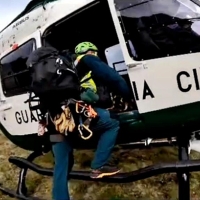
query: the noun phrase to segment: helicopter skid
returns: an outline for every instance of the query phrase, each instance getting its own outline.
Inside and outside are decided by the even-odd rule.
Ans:
[[[153,165],[133,171],[124,173],[119,173],[113,176],[107,177],[100,179],[92,179],[90,176],[90,172],[88,171],[72,171],[70,174],[70,178],[76,180],[93,181],[98,182],[119,183],[128,183],[140,180],[154,176],[165,173],[178,173],[178,171],[186,170],[193,171],[199,171],[200,169],[200,160],[190,160],[186,161],[180,161],[168,163],[161,163],[154,165]],[[44,168],[38,165],[26,160],[26,159],[18,157],[10,157],[9,160],[11,163],[21,168],[22,167],[26,167],[39,174],[47,176],[53,176],[53,169],[48,168]]]
[[[89,171],[72,171],[70,174],[70,178],[72,179],[88,181],[102,182],[111,183],[128,183],[144,179],[161,174],[168,173],[177,173],[179,193],[178,191],[179,200],[190,200],[190,182],[189,180],[190,176],[190,172],[200,171],[200,160],[189,160],[189,138],[178,137],[177,139],[179,150],[179,161],[167,163],[161,163],[153,165],[133,171],[124,173],[119,173],[113,176],[101,178],[102,179],[91,179]],[[27,188],[25,183],[27,170],[29,169],[41,175],[48,176],[53,176],[53,169],[49,168],[45,168],[33,163],[34,159],[42,155],[42,152],[34,152],[27,158],[28,159],[14,156],[9,157],[9,162],[15,165],[21,169],[19,177],[17,192],[10,191],[9,189],[4,189],[0,184],[0,191],[10,196],[18,199],[27,200],[43,200],[35,197],[27,197]]]
[[[0,184],[0,191],[5,194],[10,196],[11,197],[16,198],[22,200],[45,200],[40,198],[34,197],[28,197],[26,196],[27,192],[27,189],[25,181],[26,181],[26,176],[28,169],[27,167],[23,166],[24,167],[19,167],[21,168],[18,181],[18,185],[17,190],[16,192],[2,186],[2,184]],[[33,152],[24,160],[28,160],[26,161],[31,162],[36,158],[42,155],[42,153],[40,152]]]
[[[34,197],[27,197],[22,194],[18,194],[18,193],[11,190],[7,188],[5,188],[1,186],[0,185],[0,190],[1,192],[14,198],[16,198],[22,200],[45,200],[40,198]]]

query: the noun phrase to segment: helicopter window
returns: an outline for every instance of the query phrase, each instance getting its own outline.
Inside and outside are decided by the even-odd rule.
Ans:
[[[120,14],[119,18],[123,25],[124,35],[126,41],[129,40],[131,41],[133,45],[135,50],[135,54],[132,53],[129,45],[129,50],[130,56],[137,60],[141,60],[152,59],[189,53],[200,52],[200,8],[197,3],[195,5],[194,1],[188,0],[119,0],[115,0],[117,10]]]
[[[6,56],[1,60],[1,78],[2,86],[4,94],[6,97],[18,95],[22,94],[27,92],[27,88],[30,84],[30,78],[26,64],[27,59],[28,57],[35,47],[35,40],[32,39],[27,42],[19,47],[17,49]]]

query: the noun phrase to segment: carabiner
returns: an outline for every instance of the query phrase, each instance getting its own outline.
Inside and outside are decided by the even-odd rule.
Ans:
[[[87,118],[90,118],[91,117],[88,110],[86,110],[85,109],[84,114]]]
[[[93,134],[93,132],[83,124],[81,125],[79,123],[78,127],[78,130],[80,134],[82,139],[87,140],[91,138]],[[89,136],[85,137],[84,136],[81,130],[82,127],[90,133]]]
[[[76,112],[79,113],[83,113],[83,112],[85,108],[85,106],[80,105],[78,101],[76,104]],[[80,112],[79,110],[79,106],[83,108],[82,109]]]

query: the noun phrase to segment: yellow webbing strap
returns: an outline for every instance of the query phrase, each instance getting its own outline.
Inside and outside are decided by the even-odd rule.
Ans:
[[[83,87],[85,89],[89,88],[90,89],[94,91],[95,93],[97,92],[97,88],[95,83],[93,79],[91,77],[92,71],[90,71],[79,81],[84,83],[81,83],[81,87]],[[75,67],[85,55],[86,54],[78,56],[74,64],[75,64]],[[83,82],[84,80],[88,79],[87,81]]]
[[[95,83],[91,77],[91,75],[92,71],[89,72],[89,73],[84,76],[81,80],[81,82],[82,82],[84,83],[81,83],[81,87],[85,88],[86,90],[87,88],[91,89],[96,93],[97,92],[97,88]],[[84,82],[82,81],[86,80],[87,78],[88,80]]]

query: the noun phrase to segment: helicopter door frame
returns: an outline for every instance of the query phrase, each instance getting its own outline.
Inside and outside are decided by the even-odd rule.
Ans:
[[[116,31],[123,55],[125,63],[126,64],[128,68],[132,68],[138,66],[145,66],[146,62],[142,61],[136,61],[131,58],[128,51],[126,42],[122,31],[120,23],[118,17],[118,15],[120,15],[119,11],[118,13],[115,7],[115,3],[114,0],[107,0],[110,10],[113,21]]]
[[[127,43],[125,40],[122,30],[118,17],[120,14],[116,9],[114,0],[107,0],[108,4],[111,14],[116,31],[119,42],[120,48],[121,46],[121,51],[124,58],[125,65],[127,66],[127,71],[130,83],[133,91],[134,91],[134,89],[131,80],[130,72],[131,68],[139,67],[146,68],[146,62],[144,61],[136,61],[130,57],[127,47]],[[140,106],[138,104],[136,100],[136,103],[138,110],[140,113],[140,114],[144,113]],[[136,96],[136,94],[133,95]]]
[[[129,80],[135,97],[135,101],[139,112],[141,114],[160,111],[165,109],[172,108],[189,105],[199,102],[200,96],[199,92],[199,88],[200,70],[198,65],[200,52],[196,53],[181,54],[174,56],[168,56],[154,59],[150,59],[143,61],[136,61],[130,57],[126,43],[118,17],[122,15],[118,12],[115,6],[115,0],[107,0],[113,20],[121,48],[127,68]]]

